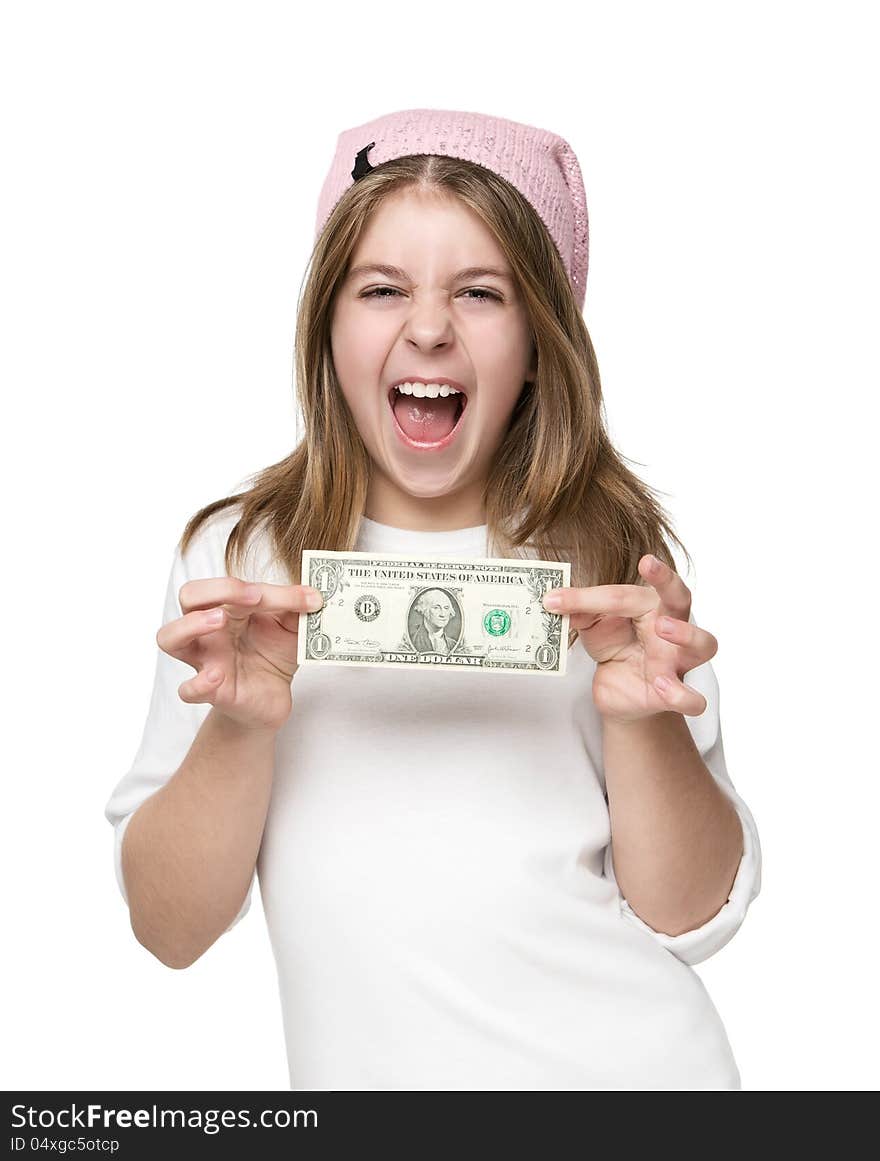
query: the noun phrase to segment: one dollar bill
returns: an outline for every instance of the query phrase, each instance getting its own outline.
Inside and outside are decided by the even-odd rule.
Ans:
[[[297,665],[334,664],[409,669],[487,670],[513,674],[565,675],[569,616],[544,610],[541,599],[548,589],[570,586],[570,562],[493,558],[456,558],[451,554],[428,557],[404,554],[303,550],[302,583],[320,590],[325,602],[319,612],[299,614]]]

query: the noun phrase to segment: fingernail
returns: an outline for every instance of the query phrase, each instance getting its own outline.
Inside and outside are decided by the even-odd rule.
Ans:
[[[561,594],[550,592],[545,594],[543,599],[544,607],[550,611],[558,610],[561,606],[562,602]]]
[[[315,591],[316,592],[309,592],[306,596],[305,604],[309,611],[317,611],[323,606],[323,597],[319,592]]]

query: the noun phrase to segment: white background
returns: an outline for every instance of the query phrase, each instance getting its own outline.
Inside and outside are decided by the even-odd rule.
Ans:
[[[286,1089],[288,1082],[275,969],[257,888],[249,916],[187,971],[169,970],[134,940],[114,877],[106,800],[135,755],[148,705],[164,589],[174,545],[191,513],[290,451],[295,437],[291,351],[297,299],[313,239],[315,204],[340,131],[392,110],[425,106],[483,111],[557,131],[576,149],[585,178],[592,235],[585,315],[598,355],[614,443],[666,505],[697,566],[689,581],[696,621],[716,634],[727,768],[757,819],[764,853],[763,889],[735,940],[697,968],[723,1018],[747,1089],[876,1089],[876,1005],[878,593],[875,500],[878,280],[875,41],[869,4],[742,3],[345,5],[258,3],[78,3],[5,4],[0,26],[2,317],[5,620],[3,1087],[31,1089]]]

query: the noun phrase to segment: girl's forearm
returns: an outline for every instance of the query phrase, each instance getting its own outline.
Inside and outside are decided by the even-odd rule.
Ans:
[[[653,929],[674,936],[702,925],[714,916],[727,901],[743,852],[743,833],[737,810],[705,765],[681,713],[662,712],[634,722],[603,719],[603,756],[611,825],[614,871],[621,893],[635,913]]]
[[[167,783],[139,806],[123,835],[122,864],[130,908],[131,926],[139,942],[170,968],[188,967],[228,928],[244,901],[259,851],[270,799],[274,768],[275,732],[242,728],[212,708],[201,726],[184,761]]]

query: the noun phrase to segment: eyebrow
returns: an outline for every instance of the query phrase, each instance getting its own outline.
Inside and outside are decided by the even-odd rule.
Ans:
[[[389,278],[405,281],[411,281],[410,276],[402,269],[393,265],[381,264],[359,264],[351,269],[347,276],[347,280],[351,280],[360,275],[376,273]],[[513,282],[512,275],[506,270],[489,266],[474,267],[461,269],[452,277],[452,281],[456,282],[489,276],[493,276]]]

